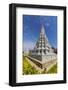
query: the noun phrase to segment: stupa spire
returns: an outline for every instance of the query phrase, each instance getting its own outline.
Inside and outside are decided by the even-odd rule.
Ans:
[[[41,29],[40,36],[45,37],[45,38],[48,42],[48,39],[46,35],[45,29],[43,24],[42,23]]]
[[[41,30],[41,34],[45,34],[44,26],[42,24]]]

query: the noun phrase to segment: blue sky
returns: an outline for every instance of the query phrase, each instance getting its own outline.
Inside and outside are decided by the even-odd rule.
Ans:
[[[38,40],[41,29],[42,24],[43,25],[45,30],[45,32],[51,46],[57,48],[57,16],[41,16],[29,15],[25,15],[22,17],[23,19],[22,23],[23,21],[23,27],[24,25],[23,30],[24,44],[24,50],[26,50],[33,49],[35,45],[37,40]]]

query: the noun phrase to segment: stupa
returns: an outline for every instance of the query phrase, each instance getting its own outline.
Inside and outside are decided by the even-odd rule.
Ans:
[[[55,55],[54,51],[51,46],[46,35],[45,30],[43,25],[42,25],[39,38],[37,41],[35,46],[34,49],[29,51],[30,53],[30,57],[31,57],[37,60],[38,62],[39,60],[42,64],[50,61],[56,59],[56,53]]]

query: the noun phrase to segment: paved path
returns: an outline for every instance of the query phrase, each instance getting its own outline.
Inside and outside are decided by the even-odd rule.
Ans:
[[[40,74],[42,70],[43,71],[44,70],[39,67],[27,57],[26,56],[27,61],[31,64],[32,67],[36,67],[34,68],[39,71]]]
[[[46,71],[49,71],[57,62],[57,60],[53,60],[49,62],[48,61],[45,65],[44,63],[44,67],[46,67]]]

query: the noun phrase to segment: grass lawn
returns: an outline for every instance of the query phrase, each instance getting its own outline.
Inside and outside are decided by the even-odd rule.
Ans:
[[[50,73],[48,74],[53,73],[57,73],[57,64],[56,64],[46,73]]]

